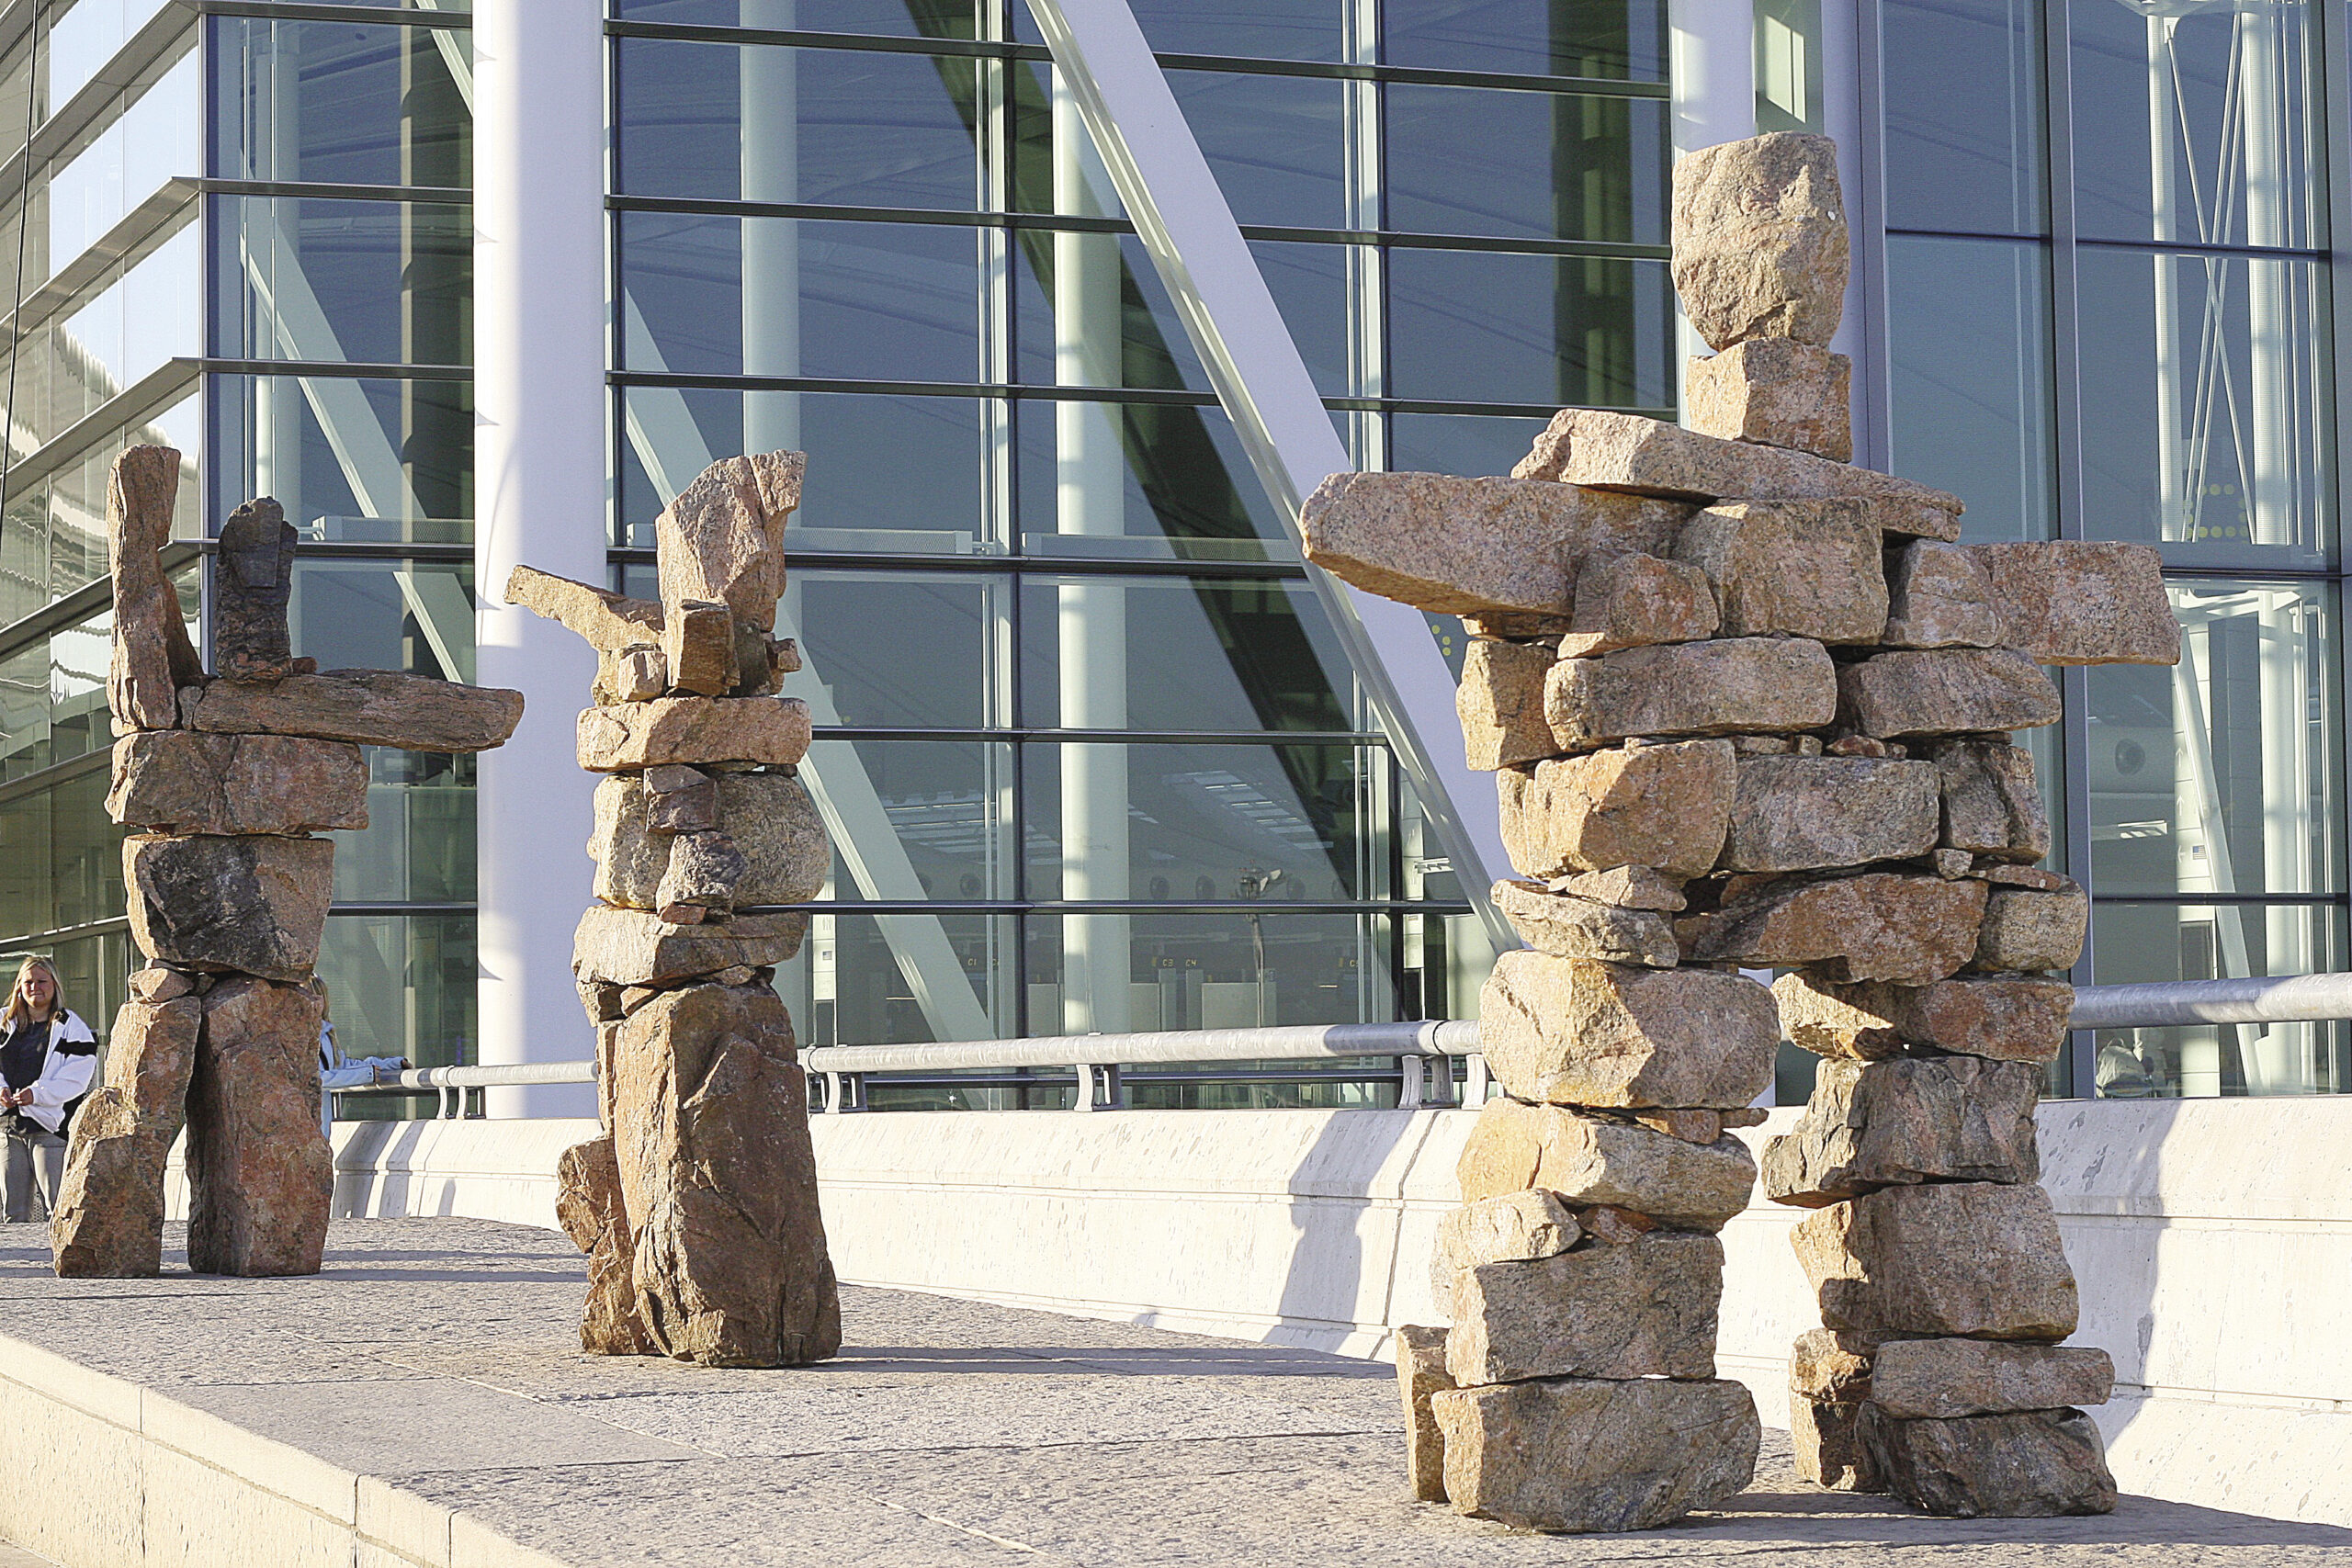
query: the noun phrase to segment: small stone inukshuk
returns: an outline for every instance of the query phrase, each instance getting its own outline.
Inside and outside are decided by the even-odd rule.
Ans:
[[[130,933],[148,964],[135,973],[109,1039],[106,1077],[75,1115],[51,1235],[58,1274],[75,1277],[153,1276],[160,1271],[165,1156],[185,1123],[190,1194],[188,1258],[196,1271],[236,1275],[305,1274],[320,1269],[333,1192],[333,1156],[320,1123],[319,1039],[328,997],[313,972],[332,894],[334,843],[313,833],[368,826],[367,744],[439,752],[478,751],[503,744],[524,711],[522,694],[382,671],[328,671],[291,654],[288,615],[297,535],[274,500],[251,501],[224,522],[211,587],[214,675],[204,674],[159,555],[171,532],[181,457],[168,447],[132,446],[115,461],[108,491],[108,543],[115,601],[107,696],[116,732],[108,813],[135,830],[123,846]]]
[[[1766,1153],[1767,1192],[1819,1209],[1794,1234],[1830,1328],[1801,1342],[1792,1366],[1800,1466],[1835,1484],[1883,1485],[1939,1512],[2029,1513],[2111,1506],[2096,1433],[2075,1406],[2106,1396],[2104,1355],[2051,1347],[2075,1326],[2075,1292],[2033,1153],[2032,1105],[2072,1007],[2063,971],[2080,953],[2088,905],[2079,886],[2031,866],[2050,847],[2029,756],[2009,736],[2061,716],[2044,664],[2174,660],[2178,644],[2153,549],[2073,542],[1961,547],[1958,498],[1850,465],[1847,360],[1828,351],[1847,278],[1847,238],[1829,141],[1779,134],[1694,152],[1674,171],[1674,276],[1690,320],[1718,354],[1690,365],[1690,429],[1610,412],[1563,410],[1510,479],[1335,475],[1305,509],[1308,557],[1367,590],[1466,619],[1472,633],[1458,704],[1472,766],[1498,771],[1504,841],[1520,879],[1494,891],[1530,949],[1502,955],[1481,1000],[1481,1044],[1506,1096],[1483,1108],[1459,1164],[1464,1207],[1442,1224],[1433,1281],[1453,1327],[1402,1329],[1397,1346],[1416,1494],[1513,1524],[1555,1530],[1649,1527],[1738,1492],[1753,1472],[1758,1420],[1745,1388],[1713,1378],[1723,1224],[1747,1202],[1755,1162],[1725,1128],[1752,1124],[1782,1033],[1827,1057],[1806,1121]],[[1790,968],[1770,992],[1738,969]]]
[[[744,908],[805,903],[823,886],[831,860],[827,835],[797,772],[812,734],[806,703],[775,694],[800,660],[794,642],[772,637],[786,577],[782,534],[799,496],[804,457],[782,451],[723,460],[700,475],[657,519],[658,604],[518,568],[505,597],[582,635],[599,654],[593,705],[579,716],[579,765],[599,774],[590,842],[596,899],[575,933],[574,976],[596,1033],[602,1137],[567,1151],[560,1164],[561,1221],[591,1259],[582,1342],[594,1354],[662,1354],[707,1365],[771,1366],[821,1360],[840,1348],[839,1302],[820,1213],[805,1088],[788,1012],[770,983],[803,942],[806,915]]]

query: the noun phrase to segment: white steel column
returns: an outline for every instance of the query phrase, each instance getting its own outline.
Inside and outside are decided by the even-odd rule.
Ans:
[[[571,933],[592,897],[592,867],[584,853],[594,783],[575,764],[573,727],[594,675],[594,655],[573,633],[499,602],[505,577],[520,562],[593,583],[606,581],[604,219],[605,100],[601,8],[577,0],[478,0],[474,9],[477,632],[479,682],[524,691],[528,706],[509,744],[481,757],[478,820],[481,1060],[484,1065],[587,1059],[594,1045],[570,973]],[[503,1117],[594,1114],[594,1089],[577,1085],[487,1089],[488,1114]]]

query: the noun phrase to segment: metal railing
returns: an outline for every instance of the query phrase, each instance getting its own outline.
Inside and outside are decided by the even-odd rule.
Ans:
[[[890,1075],[894,1086],[1071,1088],[1075,1111],[1120,1107],[1128,1082],[1151,1077],[1126,1071],[1153,1066],[1395,1058],[1396,1067],[1308,1075],[1280,1073],[1236,1074],[1234,1077],[1344,1077],[1348,1081],[1396,1082],[1398,1109],[1485,1101],[1487,1079],[1476,1021],[1419,1021],[1137,1032],[911,1044],[819,1046],[802,1052],[802,1064],[827,1114],[865,1110],[867,1075]],[[2072,1024],[2076,1030],[2352,1020],[2352,973],[2076,988]],[[461,1114],[467,1088],[594,1082],[593,1061],[411,1069],[379,1082],[334,1091],[356,1096],[436,1091],[443,1119]],[[1458,1094],[1449,1063],[1468,1059]]]

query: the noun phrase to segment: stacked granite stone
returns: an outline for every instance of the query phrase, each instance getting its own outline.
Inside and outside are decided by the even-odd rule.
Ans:
[[[188,1257],[196,1271],[239,1275],[303,1274],[320,1269],[333,1187],[333,1158],[320,1126],[318,1043],[327,995],[312,972],[332,894],[334,843],[314,833],[368,826],[366,743],[450,753],[502,745],[522,715],[522,694],[385,671],[317,671],[314,660],[291,656],[288,617],[297,535],[271,499],[242,505],[221,527],[212,588],[213,675],[203,672],[159,552],[170,535],[181,457],[167,447],[136,446],[115,462],[108,491],[109,563],[115,595],[107,697],[117,733],[107,810],[134,830],[123,845],[130,932],[146,959],[112,1028],[105,1079],[75,1116],[51,1238],[61,1276],[142,1276],[160,1270],[165,1155],[185,1123],[190,1198]]]
[[[774,966],[798,952],[807,916],[744,910],[808,901],[824,884],[831,851],[797,769],[811,738],[807,704],[774,694],[800,660],[794,642],[772,636],[786,574],[781,536],[800,492],[803,455],[781,452],[725,459],[704,472],[656,520],[659,602],[635,599],[519,567],[505,597],[575,631],[598,650],[594,705],[579,716],[579,765],[599,774],[589,852],[596,863],[595,898],[575,933],[574,977],[598,1038],[601,1137],[566,1152],[560,1166],[561,1220],[591,1260],[582,1344],[594,1354],[664,1354],[708,1365],[768,1366],[820,1360],[840,1347],[838,1299],[819,1211],[806,1094],[788,1012],[772,987]]]
[[[2027,1438],[1964,1423],[2030,1396],[2043,1415],[1996,1417],[2104,1480],[2086,1418],[2049,1409],[2089,1397],[2092,1353],[2038,1349],[2073,1327],[2072,1286],[2030,1152],[2035,1082],[2066,1028],[2073,963],[2087,910],[2079,886],[2030,866],[2049,847],[2030,761],[2009,732],[2056,721],[2060,696],[2039,664],[2171,660],[2177,644],[2152,550],[2072,543],[1960,547],[1957,498],[1849,464],[1848,362],[1829,351],[1848,271],[1832,144],[1782,134],[1695,152],[1675,170],[1674,274],[1690,318],[1718,353],[1690,367],[1691,430],[1609,412],[1563,410],[1509,479],[1374,474],[1333,476],[1305,508],[1308,557],[1365,589],[1465,619],[1472,633],[1458,702],[1471,766],[1497,770],[1511,879],[1494,895],[1530,947],[1502,956],[1481,1000],[1481,1044],[1506,1096],[1483,1109],[1460,1164],[1464,1206],[1442,1230],[1437,1283],[1453,1326],[1399,1335],[1417,1491],[1464,1511],[1550,1530],[1653,1525],[1738,1491],[1753,1470],[1757,1417],[1743,1388],[1712,1379],[1722,1224],[1746,1202],[1754,1166],[1726,1127],[1751,1124],[1781,1033],[1833,1056],[1806,1124],[1767,1156],[1773,1195],[1826,1206],[1797,1232],[1835,1337],[1800,1349],[1800,1437],[1815,1472],[1868,1445],[1904,1495],[1953,1511],[1950,1456]],[[1904,1365],[1903,1403],[1865,1400],[1872,1358]],[[2027,1510],[1980,1471],[1972,1511]],[[1793,968],[1770,993],[1738,969]]]

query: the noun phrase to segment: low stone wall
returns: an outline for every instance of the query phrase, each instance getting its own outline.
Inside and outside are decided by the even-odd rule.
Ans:
[[[1436,1320],[1425,1269],[1439,1220],[1456,1201],[1453,1168],[1472,1120],[1468,1113],[1350,1111],[894,1113],[812,1118],[831,1253],[843,1280],[1371,1356],[1385,1355],[1392,1325]],[[2109,1348],[2118,1365],[2117,1398],[2098,1415],[2125,1491],[2283,1518],[2352,1525],[2352,1191],[2343,1151],[2352,1145],[2352,1099],[2053,1102],[2039,1111],[2044,1174],[2084,1294],[2080,1340]],[[351,1123],[336,1127],[336,1214],[456,1214],[553,1226],[555,1157],[593,1122]],[[1798,1213],[1758,1202],[1729,1224],[1720,1362],[1756,1390],[1767,1423],[1785,1422],[1784,1355],[1818,1314],[1784,1236]],[[1745,1135],[1757,1146],[1800,1113],[1791,1107]]]

